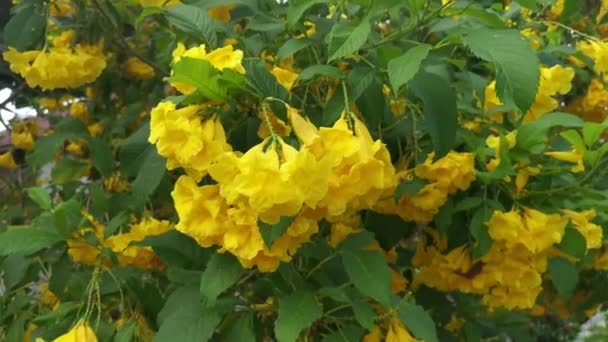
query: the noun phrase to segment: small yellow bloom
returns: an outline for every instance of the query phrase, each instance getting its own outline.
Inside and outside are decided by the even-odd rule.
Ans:
[[[73,102],[70,107],[70,112],[71,116],[75,118],[84,123],[86,123],[89,119],[89,113],[87,103],[80,101],[77,102]]]
[[[311,21],[307,20],[303,22],[306,29],[304,33],[295,36],[296,39],[300,39],[314,36],[317,32],[316,28],[316,24]]]
[[[147,80],[153,78],[155,74],[154,69],[149,65],[145,63],[136,57],[130,57],[125,63],[125,68],[127,73],[131,76],[137,79],[143,80]]]
[[[77,323],[75,327],[74,327],[69,331],[65,334],[60,336],[53,341],[56,342],[96,342],[98,341],[94,331],[87,322],[81,320],[81,321]]]
[[[596,249],[602,247],[603,236],[603,232],[602,227],[598,225],[591,222],[596,215],[596,211],[594,209],[590,209],[582,212],[577,212],[570,210],[563,210],[564,214],[570,219],[576,229],[585,237],[587,249]]]
[[[17,165],[14,159],[11,151],[7,151],[7,152],[0,154],[0,167],[10,170],[17,168]]]
[[[17,148],[25,150],[29,150],[33,149],[34,145],[34,138],[32,134],[28,131],[23,131],[25,132],[18,133],[12,132],[11,137],[12,143],[15,148]]]
[[[290,70],[281,68],[276,66],[274,66],[271,71],[271,72],[275,77],[277,79],[278,83],[282,85],[286,90],[291,91],[292,88],[298,76],[298,74]]]
[[[97,122],[93,124],[87,126],[87,129],[90,135],[94,137],[101,135],[104,129],[103,125],[100,124],[102,123]]]
[[[226,23],[230,22],[231,18],[230,11],[236,6],[233,4],[229,4],[231,5],[212,7],[207,9],[207,14],[212,18],[215,20],[221,21]]]
[[[574,173],[584,172],[585,170],[584,161],[583,163],[584,151],[576,147],[569,151],[562,151],[546,152],[545,154],[551,157],[561,161],[572,163],[576,163],[576,166],[572,167],[571,170]]]

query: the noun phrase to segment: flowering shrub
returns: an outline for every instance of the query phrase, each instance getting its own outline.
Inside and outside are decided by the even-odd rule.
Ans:
[[[608,244],[603,233],[608,224],[607,144],[608,90],[603,77],[608,74],[608,1],[539,0],[505,1],[428,0],[198,1],[16,0],[3,28],[1,86],[14,90],[7,102],[36,110],[37,118],[1,120],[11,143],[0,152],[0,341],[390,341],[569,340],[588,318],[598,314],[607,299]]]

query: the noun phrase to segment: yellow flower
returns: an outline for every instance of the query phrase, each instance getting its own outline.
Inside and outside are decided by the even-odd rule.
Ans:
[[[95,137],[101,135],[104,129],[103,125],[101,123],[97,122],[96,123],[88,125],[87,128],[88,131],[91,136]]]
[[[39,99],[39,104],[41,107],[50,111],[56,110],[60,107],[56,99],[47,97],[44,97]]]
[[[280,119],[275,115],[271,113],[267,113],[270,123],[275,133],[280,136],[288,136],[291,132],[291,127],[287,125],[284,121]],[[262,139],[268,138],[271,134],[268,125],[264,123],[265,118],[263,117],[264,113],[259,113],[260,119],[262,120],[262,124],[259,125],[257,132],[258,137]]]
[[[50,307],[55,308],[60,304],[60,299],[50,290],[48,286],[48,282],[44,282],[39,284],[39,288],[38,289],[40,296],[40,302]]]
[[[17,168],[17,165],[14,159],[11,151],[7,151],[7,152],[0,154],[0,167],[10,170],[13,170]]]
[[[85,140],[70,140],[72,141],[68,141],[68,145],[66,147],[66,151],[71,154],[75,156],[80,157],[84,156],[87,144]]]
[[[69,331],[65,334],[60,336],[53,341],[55,342],[96,342],[98,341],[94,331],[86,321],[81,320]]]
[[[306,28],[305,32],[294,37],[297,39],[301,39],[314,36],[317,32],[315,23],[309,20],[305,20],[304,23],[305,28]]]
[[[103,183],[105,189],[111,192],[125,192],[131,190],[131,184],[127,180],[122,178],[118,172],[116,172],[109,177],[104,179]]]
[[[207,14],[212,18],[216,20],[221,21],[226,23],[230,22],[231,18],[230,11],[235,7],[234,3],[229,5],[223,6],[211,7],[207,9]]]
[[[452,194],[460,190],[467,190],[475,178],[475,172],[474,165],[475,157],[473,153],[462,153],[451,151],[449,153],[437,161],[433,162],[434,157],[434,153],[429,154],[424,163],[417,166],[415,172],[416,176],[434,183],[439,187],[446,190],[447,193]]]
[[[291,91],[292,88],[298,76],[298,74],[290,70],[281,68],[276,66],[274,66],[271,71],[271,72],[275,77],[280,85],[283,86],[286,90]]]
[[[500,165],[501,159],[501,146],[500,142],[501,140],[499,136],[494,135],[490,135],[486,140],[486,145],[492,149],[493,149],[495,153],[495,157],[489,161],[486,165],[487,171],[493,171]],[[516,144],[516,137],[517,131],[512,131],[507,134],[504,137],[506,141],[508,149],[512,149]]]
[[[568,151],[562,151],[546,152],[545,154],[551,157],[561,161],[572,163],[576,163],[576,166],[572,167],[571,170],[574,173],[584,172],[585,168],[583,159],[584,155],[584,151],[576,147],[575,146],[572,150]]]
[[[80,101],[78,102],[73,102],[70,107],[70,115],[75,118],[84,123],[86,123],[89,119],[89,113],[87,104],[84,102]]]
[[[25,150],[29,150],[33,149],[34,145],[34,139],[33,135],[29,132],[27,131],[23,131],[25,132],[18,133],[14,132],[11,134],[11,138],[13,146],[16,148]]]
[[[137,79],[145,80],[153,78],[155,74],[154,69],[149,65],[145,63],[136,57],[129,57],[125,63],[125,68],[127,73],[131,76]]]
[[[577,50],[583,53],[593,59],[594,63],[594,71],[598,74],[602,74],[608,71],[608,42],[592,39],[594,40],[579,41],[576,46]]]
[[[10,65],[10,69],[24,77],[29,87],[34,88],[38,86],[44,90],[50,90],[58,88],[76,88],[95,80],[106,67],[106,58],[103,53],[103,43],[101,40],[97,45],[77,44],[73,47],[56,46],[45,51],[33,50],[21,52],[10,46],[3,56]]]
[[[224,129],[218,117],[208,117],[202,122],[198,113],[204,113],[211,104],[189,106],[177,110],[172,102],[160,102],[151,112],[150,131],[149,142],[155,144],[159,154],[167,159],[167,168],[171,170],[182,166],[188,174],[198,179],[204,176],[212,163],[224,152],[230,151],[231,147],[227,144]]]
[[[522,193],[522,192],[527,184],[530,176],[532,176],[536,175],[540,173],[540,168],[536,167],[528,166],[523,166],[525,167],[520,167],[517,174],[515,183],[516,187],[516,193],[518,194]]]
[[[71,0],[53,0],[49,6],[50,11],[50,15],[56,17],[62,17],[68,15],[75,14],[76,10],[72,5]]]
[[[151,6],[160,7],[162,6],[167,7],[171,7],[182,3],[178,0],[139,0],[139,3],[144,7],[153,7]]]
[[[594,223],[590,222],[596,216],[596,212],[593,208],[582,212],[577,212],[570,210],[563,210],[564,214],[570,219],[576,229],[585,237],[587,249],[596,249],[602,247],[603,237],[603,232],[602,227]]]
[[[389,329],[386,338],[385,342],[419,342],[419,340],[413,338],[405,328],[402,322],[398,318],[394,317],[391,320]]]

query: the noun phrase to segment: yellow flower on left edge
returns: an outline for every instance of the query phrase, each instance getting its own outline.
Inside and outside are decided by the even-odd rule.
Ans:
[[[70,46],[74,36],[74,31],[66,31],[59,36],[53,39],[53,47],[42,50],[17,51],[14,47],[10,47],[3,55],[4,59],[10,64],[10,69],[24,78],[28,86],[32,88],[39,87],[44,90],[50,90],[60,88],[76,88],[95,80],[106,67],[106,58],[103,53],[103,41],[99,42],[95,45],[80,43]]]
[[[7,152],[0,154],[0,167],[10,170],[17,168],[17,165],[14,159],[11,151],[7,151]]]

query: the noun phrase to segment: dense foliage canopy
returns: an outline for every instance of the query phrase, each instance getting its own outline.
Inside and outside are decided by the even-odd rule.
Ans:
[[[33,107],[38,116],[1,121],[10,142],[0,150],[0,341],[481,341],[570,341],[589,317],[602,315],[607,296],[608,246],[604,232],[608,225],[607,151],[608,57],[608,1],[548,0],[493,1],[437,0],[169,0],[18,0],[4,19],[1,42],[0,86],[13,92],[0,106]]]

